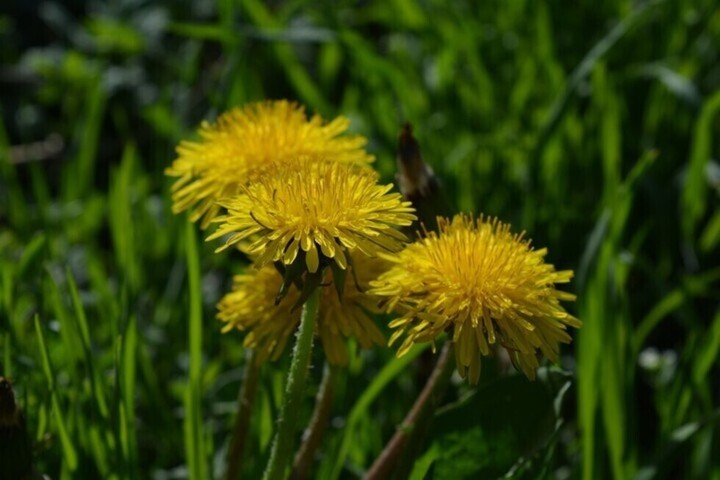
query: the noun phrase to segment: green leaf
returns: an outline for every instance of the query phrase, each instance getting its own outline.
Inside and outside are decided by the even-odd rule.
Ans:
[[[522,457],[527,456],[544,447],[555,429],[554,395],[551,388],[539,381],[533,382],[518,374],[491,382],[464,399],[438,413],[430,435],[433,440],[425,456],[421,457],[421,461],[427,461],[426,455],[435,457],[432,472],[433,479],[494,478],[502,476]]]

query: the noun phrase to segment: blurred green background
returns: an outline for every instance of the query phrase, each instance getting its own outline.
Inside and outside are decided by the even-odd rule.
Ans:
[[[395,141],[403,122],[410,121],[423,151],[458,210],[496,215],[527,233],[557,267],[577,271],[570,288],[579,300],[567,308],[585,323],[557,367],[546,368],[537,383],[498,374],[499,365],[487,361],[478,390],[456,382],[408,474],[413,478],[720,479],[720,163],[720,2],[712,0],[627,1],[491,0],[279,1],[3,0],[0,15],[0,375],[11,377],[36,447],[36,468],[56,479],[220,479],[245,359],[239,332],[221,336],[213,307],[243,263],[231,254],[214,255],[198,229],[170,213],[169,181],[163,174],[180,139],[193,137],[198,123],[244,102],[269,98],[292,98],[327,118],[342,114],[352,119],[352,131],[366,136],[384,180],[393,180]],[[391,349],[358,353],[337,387],[331,425],[311,477],[359,478],[391,435],[421,388],[422,361],[394,360]],[[262,371],[243,478],[258,478],[265,462],[288,365],[287,355]],[[316,351],[304,418],[308,418],[322,368],[322,355]]]

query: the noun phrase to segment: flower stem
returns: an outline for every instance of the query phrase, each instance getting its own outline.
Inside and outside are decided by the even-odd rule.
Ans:
[[[453,344],[449,339],[445,344],[437,363],[426,384],[402,423],[392,438],[370,468],[364,477],[364,480],[379,480],[389,478],[402,456],[409,439],[415,432],[424,430],[441,400],[448,385],[454,366],[452,359]]]
[[[330,365],[326,364],[324,368],[322,381],[317,394],[315,408],[310,422],[303,436],[303,442],[294,459],[292,472],[290,476],[291,480],[305,480],[315,453],[320,444],[326,430],[327,425],[331,410],[334,393],[334,386],[337,375],[337,369]]]
[[[314,327],[319,307],[319,296],[320,290],[316,287],[304,305],[299,329],[288,376],[285,397],[281,410],[276,434],[269,460],[262,480],[283,480],[289,463],[292,458],[292,454],[297,418],[305,388],[312,347],[314,332]]]
[[[237,415],[228,453],[227,462],[226,480],[238,480],[240,476],[243,458],[244,449],[256,392],[259,373],[259,366],[256,361],[256,356],[254,350],[248,349],[246,357],[246,361],[245,374],[238,398]]]

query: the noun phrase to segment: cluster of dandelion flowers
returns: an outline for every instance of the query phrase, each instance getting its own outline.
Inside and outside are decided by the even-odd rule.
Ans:
[[[538,352],[557,362],[560,344],[572,341],[566,330],[567,326],[580,327],[581,322],[566,312],[559,302],[575,300],[574,295],[555,289],[555,285],[569,282],[573,275],[572,271],[556,271],[553,266],[544,262],[547,249],[534,250],[522,234],[511,234],[510,226],[493,219],[474,219],[460,214],[451,221],[439,218],[440,234],[430,233],[395,256],[386,258],[395,264],[372,283],[370,293],[383,297],[389,311],[398,311],[401,316],[389,324],[394,329],[390,344],[405,335],[397,355],[405,354],[414,343],[432,341],[442,332],[448,329],[455,344],[456,361],[459,373],[475,384],[479,380],[481,355],[489,355],[494,344],[499,344],[507,350],[515,366],[532,379],[538,366]]]
[[[301,294],[294,285],[290,286],[287,295],[276,305],[275,301],[283,280],[280,274],[274,266],[266,266],[259,269],[250,269],[245,273],[235,277],[232,291],[224,296],[218,304],[218,318],[225,323],[223,333],[235,329],[248,332],[244,339],[245,347],[256,349],[258,362],[277,359],[283,352],[290,336],[296,330],[300,320],[300,308],[293,308]],[[336,289],[329,286],[322,288],[316,334],[320,337],[325,354],[329,362],[336,365],[347,365],[348,356],[345,338],[353,338],[364,348],[385,344],[385,338],[369,315],[378,312],[376,298],[366,294],[366,288],[369,280],[376,277],[380,270],[382,261],[356,254],[352,263],[355,273],[345,276],[341,296]]]
[[[229,213],[216,220],[222,224],[208,240],[228,236],[225,243],[217,251],[245,241],[244,250],[255,258],[256,265],[263,266],[273,262],[280,262],[285,265],[304,264],[307,272],[314,273],[333,263],[342,270],[348,266],[348,253],[356,251],[367,256],[375,256],[380,252],[398,252],[408,239],[396,228],[409,225],[415,220],[414,211],[409,202],[404,202],[399,194],[390,192],[391,185],[378,185],[376,172],[355,168],[351,165],[316,161],[312,158],[299,159],[292,167],[279,169],[241,188],[241,194],[222,203]]]
[[[205,229],[220,212],[219,199],[235,194],[240,186],[265,173],[279,163],[295,160],[298,156],[309,155],[340,163],[368,164],[375,159],[364,150],[366,140],[363,136],[344,135],[349,125],[349,120],[343,116],[326,123],[320,116],[307,117],[304,108],[292,102],[281,100],[253,103],[241,108],[236,108],[221,115],[215,123],[203,122],[199,129],[200,141],[183,141],[177,148],[178,156],[166,171],[167,176],[178,177],[172,188],[173,208],[174,213],[191,210],[190,220],[195,221],[202,219],[201,226]]]

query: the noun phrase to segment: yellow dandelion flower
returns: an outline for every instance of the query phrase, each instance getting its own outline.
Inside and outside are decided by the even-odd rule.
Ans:
[[[242,194],[228,200],[224,205],[229,213],[216,220],[223,223],[208,240],[228,235],[226,242],[218,251],[243,241],[251,241],[244,251],[256,257],[256,264],[261,267],[271,262],[281,262],[286,265],[303,262],[311,274],[332,262],[344,270],[348,264],[347,254],[356,250],[367,256],[374,256],[381,251],[395,252],[402,248],[407,238],[395,228],[410,225],[415,218],[410,202],[403,202],[399,193],[388,193],[392,185],[377,185],[377,174],[368,170],[358,170],[349,165],[315,161],[306,157],[292,167],[277,170],[274,175],[267,175],[242,188]]]
[[[201,225],[204,229],[220,211],[217,200],[235,194],[241,186],[279,163],[293,161],[301,155],[308,155],[334,162],[364,164],[371,163],[375,159],[363,149],[367,139],[361,136],[344,135],[349,125],[349,120],[343,116],[326,123],[318,114],[308,119],[303,107],[285,100],[254,103],[228,111],[219,117],[215,123],[203,122],[199,129],[200,141],[182,141],[177,148],[178,157],[166,171],[167,175],[178,178],[173,186],[173,210],[176,214],[186,210],[191,210],[190,220],[195,221],[202,219]]]
[[[388,311],[395,310],[402,315],[389,325],[396,330],[390,340],[390,344],[405,335],[397,355],[405,354],[414,343],[432,341],[443,331],[450,330],[455,346],[456,361],[459,373],[475,384],[479,380],[481,355],[489,355],[494,344],[502,345],[508,352],[514,364],[530,378],[534,378],[540,352],[555,362],[559,356],[559,343],[568,343],[572,340],[566,330],[567,326],[580,327],[581,322],[566,312],[559,301],[574,301],[575,295],[556,290],[555,284],[569,282],[573,275],[571,270],[558,271],[551,265],[543,262],[547,249],[534,250],[522,234],[511,234],[510,226],[493,219],[480,218],[476,221],[464,215],[458,215],[451,221],[439,218],[440,234],[434,232],[410,245],[397,255],[386,257],[395,264],[372,283],[370,293],[386,298]]]
[[[276,297],[283,280],[280,274],[272,265],[257,269],[250,269],[245,274],[235,276],[233,290],[222,298],[218,305],[218,318],[226,323],[223,333],[234,329],[248,332],[244,340],[245,347],[256,349],[258,362],[277,359],[284,350],[290,336],[297,328],[300,321],[301,309],[292,309],[301,294],[294,285],[276,307],[275,303]],[[315,333],[320,337],[324,351],[331,364],[346,365],[348,358],[345,338],[353,338],[364,348],[385,344],[384,336],[370,317],[370,313],[378,313],[377,299],[365,293],[369,280],[376,277],[384,264],[381,260],[355,255],[352,268],[356,271],[355,275],[346,275],[341,299],[335,288],[325,287],[321,289],[319,314]]]

